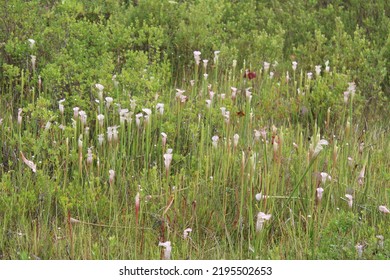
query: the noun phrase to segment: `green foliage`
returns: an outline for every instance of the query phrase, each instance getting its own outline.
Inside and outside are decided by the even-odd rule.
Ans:
[[[366,259],[376,259],[378,251],[378,240],[375,236],[377,231],[360,220],[357,216],[350,212],[349,213],[341,212],[335,215],[330,221],[328,225],[324,228],[320,236],[319,246],[317,250],[319,259],[356,259],[358,255],[355,245],[359,243],[364,245],[365,251],[364,255]],[[379,248],[382,255],[384,248]],[[362,240],[366,240],[367,244],[363,244]]]

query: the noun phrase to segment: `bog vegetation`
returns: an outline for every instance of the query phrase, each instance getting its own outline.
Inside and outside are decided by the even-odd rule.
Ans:
[[[301,1],[237,1],[217,0],[171,1],[163,0],[111,1],[31,1],[1,0],[0,5],[0,176],[0,259],[390,259],[390,138],[389,133],[390,11],[388,1]]]

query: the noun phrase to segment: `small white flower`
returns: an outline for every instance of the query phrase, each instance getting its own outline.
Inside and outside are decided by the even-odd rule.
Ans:
[[[185,91],[185,90],[180,89],[176,89],[176,98],[179,98],[180,100],[180,98],[183,94]]]
[[[83,134],[79,135],[78,142],[78,146],[79,150],[82,150],[83,144],[82,138],[83,139],[82,135]]]
[[[312,74],[313,76],[312,72],[308,72],[307,75],[308,80],[311,80],[312,78]]]
[[[230,113],[231,112],[227,111],[225,113],[224,119],[225,117],[225,123],[228,124],[229,124],[230,120]]]
[[[161,246],[165,248],[164,251],[164,259],[166,260],[170,260],[171,256],[171,249],[172,251],[171,242],[169,241],[167,241],[163,243],[161,242],[159,242],[158,246]]]
[[[265,62],[263,63],[264,71],[264,72],[268,71],[270,67],[270,63],[269,62]]]
[[[36,62],[36,56],[34,55],[29,56],[31,57],[31,62],[33,70],[35,70]]]
[[[321,201],[322,199],[324,189],[320,187],[316,189],[317,191],[316,195],[318,200]]]
[[[100,84],[96,83],[98,84],[95,84],[95,86],[98,90],[99,91],[103,92],[104,88],[104,86]]]
[[[325,63],[325,72],[328,72],[326,73],[330,72],[329,60],[328,59]]]
[[[321,65],[316,65],[315,68],[316,75],[319,76],[321,72]]]
[[[226,107],[220,107],[221,112],[222,116],[225,116],[226,112]]]
[[[327,140],[323,139],[321,139],[317,144],[314,150],[313,157],[317,156],[323,149],[323,146],[327,146],[329,144]]]
[[[130,110],[126,109],[120,109],[119,116],[120,114],[120,123],[123,124],[126,122],[131,122],[131,114],[133,113],[128,111]]]
[[[152,114],[152,110],[147,108],[145,108],[141,110],[149,116]]]
[[[204,101],[206,102],[206,107],[209,109],[211,106],[212,101],[208,99]]]
[[[270,79],[273,79],[274,75],[274,72],[272,70],[269,75]]]
[[[289,72],[287,70],[286,72],[286,82],[288,83],[290,80]]]
[[[322,172],[320,173],[321,179],[322,184],[325,184],[328,179],[330,181],[332,179],[330,175],[329,174],[325,172]]]
[[[256,141],[259,141],[260,140],[261,132],[260,131],[255,129],[254,132],[254,137]]]
[[[119,104],[116,105],[119,105],[118,110],[120,116],[125,117],[127,113],[128,114],[129,113],[129,109],[125,108],[122,109]]]
[[[359,145],[359,152],[362,153],[364,149],[365,143],[363,142],[362,141]]]
[[[260,200],[265,199],[269,197],[265,195],[262,195],[262,193],[258,193],[255,195],[255,199],[258,201],[262,201]]]
[[[20,154],[24,163],[35,173],[36,173],[36,164],[33,164],[35,163],[31,161],[27,159],[26,159],[22,151],[20,151]]]
[[[163,132],[161,133],[162,139],[162,146],[165,147],[167,140],[167,134]]]
[[[110,185],[112,185],[114,181],[115,177],[115,171],[111,169],[109,171],[109,181]]]
[[[46,131],[50,129],[51,125],[51,123],[52,122],[48,121],[45,126],[45,129]]]
[[[236,97],[237,92],[237,88],[235,87],[231,87],[232,92],[231,97],[233,99],[237,98]]]
[[[104,115],[103,114],[99,114],[97,117],[98,121],[100,126],[102,127],[104,123]]]
[[[59,110],[61,114],[64,114],[64,105],[62,103],[66,100],[64,99],[60,99],[62,100],[58,101],[59,106]]]
[[[144,117],[143,116],[143,114],[141,113],[139,113],[135,115],[136,119],[136,124],[139,129],[140,126],[140,118]]]
[[[295,61],[292,62],[292,68],[294,72],[297,68],[297,64],[299,64]]]
[[[261,128],[260,131],[259,130],[261,136],[264,141],[268,140],[267,139],[267,132],[265,128]],[[274,136],[275,135],[276,135],[277,128],[273,125],[272,128]]]
[[[208,60],[206,59],[204,61],[203,59],[203,64],[205,71],[207,68]]]
[[[183,238],[186,239],[187,239],[187,238],[190,232],[191,234],[192,230],[191,228],[188,228],[184,230],[183,233]]]
[[[21,125],[22,123],[22,115],[21,115],[23,111],[22,107],[21,109],[20,107],[18,110],[18,118],[17,119],[18,125]]]
[[[114,87],[117,88],[119,84],[120,83],[116,80],[117,76],[115,73],[112,77],[112,80],[114,84]]]
[[[376,237],[378,240],[378,244],[379,248],[383,249],[384,245],[384,239],[383,235],[376,235]]]
[[[92,164],[93,160],[92,147],[89,147],[87,151],[87,164],[90,165]]]
[[[117,142],[118,140],[118,130],[119,126],[113,126],[112,129],[113,138],[114,142]]]
[[[113,127],[107,127],[107,139],[109,143],[111,143],[113,138]]]
[[[216,50],[218,51],[214,51],[214,63],[215,65],[218,61],[219,56],[220,52],[221,51]]]
[[[198,66],[200,63],[201,57],[200,59],[201,52],[199,51],[195,51],[193,52],[195,61]]]
[[[350,92],[349,91],[345,91],[343,94],[344,98],[344,103],[346,103],[347,105],[349,98]]]
[[[366,168],[364,164],[359,174],[358,179],[358,183],[359,185],[363,185],[364,183],[365,172],[365,168]]]
[[[215,93],[214,91],[210,91],[209,94],[210,100],[213,100]]]
[[[75,107],[73,108],[74,114],[74,119],[76,120],[78,118],[79,112],[79,107]]]
[[[104,134],[99,134],[98,137],[98,141],[100,146],[102,146],[102,145],[104,141]]]
[[[135,208],[136,220],[136,224],[138,224],[138,218],[140,207],[140,195],[138,191],[135,197]]]
[[[357,251],[358,255],[359,259],[360,258],[362,257],[364,245],[363,245],[359,243],[355,246],[355,247]]]
[[[164,111],[164,104],[162,103],[157,103],[156,108],[157,111],[159,111],[159,114],[162,115],[163,115]]]
[[[96,89],[97,87],[98,93],[98,97],[101,102],[103,99],[103,94],[104,86],[100,84],[95,84]]]
[[[206,73],[204,74],[203,75],[205,79],[206,81],[208,77],[208,74]]]
[[[236,148],[238,144],[239,139],[239,135],[238,134],[234,134],[233,139],[234,148]]]
[[[249,90],[252,88],[246,88],[245,93],[247,98],[249,98],[251,96],[252,92]]]
[[[232,63],[233,68],[236,68],[237,64],[237,60],[233,60]]]
[[[352,208],[353,204],[353,196],[349,194],[345,194],[345,196],[348,200],[348,204],[349,208]]]
[[[271,220],[269,219],[273,216],[270,214],[266,214],[262,212],[259,212],[257,215],[256,228],[256,232],[258,232],[262,230],[264,222],[268,220]]]
[[[353,162],[354,162],[352,157],[348,157],[347,160],[348,160],[348,164],[351,168],[353,166]]]
[[[348,90],[353,98],[354,94],[355,95],[356,90],[356,86],[355,82],[349,82],[348,85]]]
[[[31,50],[34,46],[36,42],[34,39],[28,39],[30,49],[31,47]]]
[[[188,99],[188,97],[184,95],[181,95],[180,98],[181,103],[185,103]]]
[[[382,205],[378,207],[378,210],[383,213],[388,214],[390,213],[390,211],[386,206]]]
[[[113,101],[113,98],[108,96],[108,97],[105,98],[106,102],[107,109],[108,108],[109,108]]]
[[[214,148],[217,148],[218,143],[219,139],[219,136],[216,135],[212,137],[212,143]]]
[[[70,223],[74,224],[81,223],[81,221],[77,219],[70,217],[69,222],[70,220]]]
[[[132,99],[130,99],[130,106],[132,112],[133,110],[133,113],[136,107],[136,101]]]
[[[85,125],[87,120],[87,115],[85,111],[81,110],[82,111],[79,111],[78,115],[80,116],[80,120],[83,125]]]
[[[272,134],[275,135],[277,134],[277,130],[278,130],[276,126],[274,125],[273,124],[271,128],[272,130]]]
[[[169,171],[173,156],[172,153],[173,152],[172,149],[168,149],[166,154],[163,155],[165,167],[167,172]]]

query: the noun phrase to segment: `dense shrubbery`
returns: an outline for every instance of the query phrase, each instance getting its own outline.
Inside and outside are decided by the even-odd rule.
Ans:
[[[202,58],[212,57],[213,50],[221,50],[220,71],[228,69],[234,59],[238,60],[238,65],[260,69],[264,61],[286,61],[297,60],[304,71],[308,71],[316,65],[323,65],[329,59],[331,67],[346,74],[357,83],[359,90],[371,106],[377,109],[385,106],[389,96],[389,44],[390,14],[388,1],[365,2],[357,1],[226,1],[222,0],[178,1],[157,1],[153,0],[133,1],[14,1],[2,1],[0,33],[0,66],[3,91],[7,81],[21,79],[22,72],[29,79],[23,90],[16,88],[10,92],[17,95],[26,94],[33,86],[37,88],[38,75],[42,78],[44,91],[57,98],[79,95],[84,99],[90,98],[92,85],[99,82],[109,87],[109,91],[113,91],[112,75],[116,75],[122,89],[134,95],[147,94],[153,95],[172,78],[183,78],[183,68],[189,67],[193,50],[202,50]],[[282,76],[291,65],[281,65],[276,72]],[[30,55],[36,55],[36,70],[32,69]],[[29,48],[29,37],[37,42],[33,48]]]

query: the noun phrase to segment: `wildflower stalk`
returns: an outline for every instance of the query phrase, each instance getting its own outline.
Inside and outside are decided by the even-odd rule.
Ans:
[[[269,194],[270,188],[269,190],[270,183],[268,179],[269,179],[267,175],[268,175],[268,167],[269,167],[267,151],[267,142],[264,138],[263,147],[263,155],[264,161],[262,181],[263,181],[264,191],[265,194]],[[265,200],[264,199],[263,204],[264,209],[267,209],[267,200]]]
[[[312,168],[313,165],[316,161],[318,157],[313,157],[315,158],[311,159],[308,166],[303,173],[297,182],[294,186],[293,189],[288,197],[286,201],[283,205],[281,210],[277,213],[282,213],[285,207],[288,205],[295,195],[297,191],[299,191],[300,186],[307,174]]]
[[[66,146],[65,163],[63,173],[63,188],[64,190],[67,185],[67,181],[68,177],[67,174],[68,170],[69,154],[69,138],[67,137],[65,141],[66,145]]]
[[[243,220],[244,216],[245,216],[243,212],[244,210],[244,196],[247,189],[247,183],[246,185],[247,180],[245,180],[245,165],[246,161],[244,152],[242,152],[241,169],[241,183],[239,187],[240,189],[240,201],[238,217],[238,224],[237,237],[240,241],[240,260],[242,257],[242,253],[244,238],[243,229],[243,225],[244,221]]]
[[[196,101],[198,98],[198,86],[199,66],[196,62],[195,64],[195,68],[193,80],[194,80],[193,92],[196,93],[193,96],[193,97]]]
[[[204,156],[204,146],[206,135],[207,135],[205,127],[203,123],[199,123],[200,129],[200,142],[198,146],[198,151],[197,155],[198,155],[197,167],[198,165],[197,169],[199,172],[196,172],[196,182],[195,187],[194,194],[198,193],[200,191],[198,189],[200,184],[199,181],[200,175],[200,170],[202,170],[202,164]]]
[[[24,93],[23,95],[25,80],[24,69],[22,69],[21,72],[21,86],[22,94],[20,94],[20,104],[23,104],[23,99]],[[32,101],[33,107],[35,106],[34,103],[34,94],[32,97]],[[13,87],[10,87],[10,91],[12,88]],[[12,86],[12,83],[11,84]]]
[[[144,161],[144,166],[145,170],[149,170],[149,165],[150,149],[151,145],[152,147],[151,139],[151,135],[152,117],[154,116],[149,116],[148,122],[146,125],[146,134],[145,147],[144,151],[145,151],[144,157],[145,163]]]
[[[181,133],[182,114],[182,108],[181,108],[183,104],[182,105],[180,100],[178,101],[177,102],[176,110],[177,114],[177,129],[176,142],[176,146],[179,147],[180,147],[180,142],[179,142],[181,137],[179,137]]]
[[[353,102],[354,94],[351,93],[349,106],[349,123],[350,127],[353,127]],[[350,132],[348,140],[347,138],[347,141],[349,141],[350,144],[351,142],[352,136]]]
[[[363,198],[367,198],[368,196],[368,191],[370,187],[370,172],[366,172],[365,174],[364,183],[364,191]],[[371,162],[371,152],[369,151],[367,156],[366,157],[364,165],[366,166],[366,168],[367,170],[369,165],[370,167]],[[367,166],[366,164],[367,162]]]

